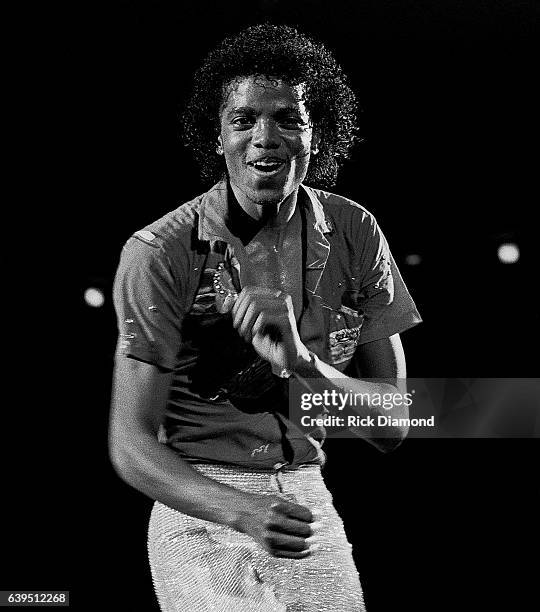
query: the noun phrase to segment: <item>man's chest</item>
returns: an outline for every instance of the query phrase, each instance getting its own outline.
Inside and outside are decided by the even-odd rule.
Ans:
[[[192,345],[217,355],[216,346],[225,346],[230,360],[239,359],[242,363],[252,352],[234,330],[230,311],[238,293],[247,285],[253,285],[279,289],[291,295],[300,337],[307,347],[328,363],[343,369],[353,356],[358,344],[364,317],[356,305],[359,283],[354,267],[347,256],[337,248],[332,248],[326,260],[315,293],[309,290],[310,259],[306,257],[306,245],[302,244],[301,232],[284,234],[277,231],[268,231],[259,234],[241,251],[226,244],[208,254],[194,301],[186,318]]]

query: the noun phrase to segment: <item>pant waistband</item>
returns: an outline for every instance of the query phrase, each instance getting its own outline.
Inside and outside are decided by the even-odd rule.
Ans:
[[[191,462],[190,465],[196,469],[207,470],[214,470],[225,473],[232,473],[259,474],[266,475],[275,473],[276,471],[285,472],[311,471],[316,472],[321,472],[321,465],[314,463],[304,463],[293,466],[287,463],[276,463],[272,468],[253,468],[228,464],[222,464],[199,462]]]
[[[192,463],[192,467],[206,476],[212,479],[246,491],[259,492],[263,491],[285,493],[299,489],[315,489],[324,484],[320,464],[301,464],[292,468],[286,464],[276,464],[275,469],[253,469],[240,466],[201,463]]]

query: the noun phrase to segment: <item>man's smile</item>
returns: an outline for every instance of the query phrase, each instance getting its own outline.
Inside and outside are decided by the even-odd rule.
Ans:
[[[279,173],[285,165],[286,161],[284,158],[268,155],[247,162],[247,164],[258,176],[273,176]]]

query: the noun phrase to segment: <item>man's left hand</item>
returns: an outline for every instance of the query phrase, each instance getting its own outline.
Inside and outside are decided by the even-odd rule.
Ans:
[[[232,309],[233,325],[247,342],[251,342],[257,353],[279,371],[293,368],[301,357],[309,359],[309,352],[306,346],[301,341],[296,324],[291,296],[279,290],[252,286],[247,286],[242,289]]]

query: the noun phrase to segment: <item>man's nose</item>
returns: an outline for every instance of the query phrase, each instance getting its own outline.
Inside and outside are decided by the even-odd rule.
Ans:
[[[256,147],[268,149],[272,149],[279,148],[280,142],[278,127],[274,121],[265,119],[261,119],[255,125],[252,137],[252,144]]]

